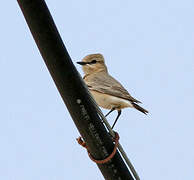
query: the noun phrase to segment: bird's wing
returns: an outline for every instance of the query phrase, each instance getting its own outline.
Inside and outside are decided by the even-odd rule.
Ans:
[[[91,90],[96,91],[102,93],[103,93],[114,96],[128,100],[132,102],[138,103],[142,103],[141,102],[131,96],[128,92],[119,82],[109,75],[106,74],[106,76],[100,75],[96,75],[86,78],[85,81],[90,91]]]

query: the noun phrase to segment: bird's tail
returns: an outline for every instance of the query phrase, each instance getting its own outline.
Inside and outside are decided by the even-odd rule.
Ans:
[[[148,111],[140,106],[133,102],[132,103],[133,107],[143,113],[147,115]]]

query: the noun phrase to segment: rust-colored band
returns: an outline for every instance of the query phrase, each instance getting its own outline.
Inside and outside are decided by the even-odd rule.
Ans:
[[[116,152],[118,145],[119,139],[119,135],[116,131],[115,133],[115,137],[114,139],[115,145],[113,151],[108,157],[102,160],[97,160],[94,158],[93,157],[90,153],[86,144],[82,139],[81,137],[80,137],[76,139],[79,144],[83,147],[87,149],[88,154],[91,160],[98,164],[102,164],[106,163],[112,159],[116,153]]]

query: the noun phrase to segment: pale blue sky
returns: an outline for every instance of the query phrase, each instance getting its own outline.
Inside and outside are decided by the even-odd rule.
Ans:
[[[133,109],[125,109],[115,129],[119,132],[122,144],[142,180],[190,180],[194,179],[194,80],[194,0],[162,0],[132,1],[126,0],[120,1],[86,0],[78,1],[74,0],[68,1],[47,0],[48,5],[60,33],[74,63],[89,53],[100,53],[104,54],[110,74],[120,81],[132,95],[143,102],[143,107],[149,110],[150,114],[146,116]],[[0,103],[0,145],[0,180],[44,180],[75,179],[85,180],[89,179],[96,180],[103,179],[101,174],[96,165],[89,159],[85,150],[78,145],[75,139],[79,134],[49,74],[26,24],[23,16],[16,1],[2,1],[0,9],[1,30],[0,57],[0,80],[1,84]],[[112,123],[116,115],[115,111],[108,119]],[[83,74],[81,68],[75,64],[81,74]]]

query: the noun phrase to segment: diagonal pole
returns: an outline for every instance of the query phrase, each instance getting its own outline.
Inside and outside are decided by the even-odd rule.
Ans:
[[[79,74],[74,66],[58,32],[53,20],[44,0],[17,0],[36,43],[43,58],[60,94],[70,113],[74,122],[80,133],[86,142],[92,156],[96,159],[103,159],[107,157],[112,151],[114,147],[112,140],[100,118],[94,104],[92,99],[88,91]],[[117,152],[111,161],[104,164],[97,164],[103,175],[106,180],[132,180],[134,179],[118,151]]]

